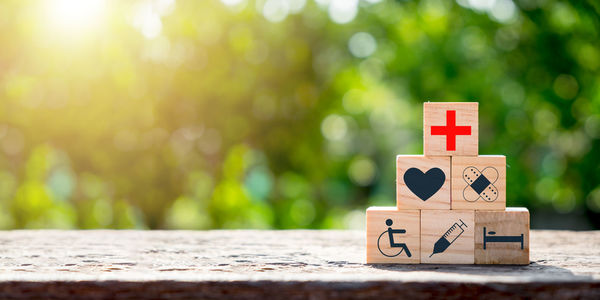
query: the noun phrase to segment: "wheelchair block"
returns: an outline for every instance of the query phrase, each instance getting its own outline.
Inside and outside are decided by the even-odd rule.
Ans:
[[[369,207],[366,212],[367,223],[366,230],[366,263],[387,263],[418,264],[420,261],[420,210],[399,210],[395,207]]]

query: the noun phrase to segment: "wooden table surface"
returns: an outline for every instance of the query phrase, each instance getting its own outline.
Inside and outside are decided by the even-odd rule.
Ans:
[[[460,299],[482,297],[489,299],[517,296],[525,298],[581,298],[600,299],[600,231],[575,232],[571,231],[531,231],[531,264],[526,266],[460,265],[365,265],[365,233],[361,231],[310,230],[270,231],[235,230],[229,231],[74,231],[32,230],[32,231],[0,231],[0,298],[6,298],[155,299],[187,299],[191,298],[212,299],[234,298],[241,299],[364,299],[376,297],[380,299],[423,298],[438,296],[447,299]]]

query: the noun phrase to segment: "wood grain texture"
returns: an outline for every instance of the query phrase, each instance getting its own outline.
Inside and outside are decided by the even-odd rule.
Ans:
[[[475,222],[474,211],[470,210],[421,210],[421,263],[461,264],[474,264],[474,240]],[[434,254],[434,246],[443,235],[446,240],[451,243],[443,252]],[[446,232],[456,223],[460,227],[453,230],[445,237]]]
[[[423,108],[424,138],[424,154],[427,156],[474,156],[478,155],[478,102],[425,102]],[[456,136],[456,151],[447,151],[447,138],[443,135],[431,135],[431,126],[447,126],[447,110],[452,110],[456,111],[456,126],[471,126],[471,135],[460,135]]]
[[[396,207],[369,207],[366,213],[367,222],[366,239],[366,263],[391,263],[418,264],[420,261],[420,210],[403,210],[399,211]],[[395,243],[404,243],[410,252],[410,256],[404,251],[397,247],[391,247],[388,228],[405,230],[405,233],[397,233],[393,234]],[[390,227],[386,222],[389,218],[393,223]]]
[[[600,299],[600,231],[531,231],[531,264],[522,266],[484,265],[365,265],[365,232],[337,230],[296,230],[274,231],[241,230],[201,231],[122,231],[104,230],[82,231],[0,231],[0,299],[274,299],[399,299],[399,294],[402,298],[417,299],[443,298],[452,299],[504,299],[508,298],[549,299]]]
[[[520,264],[524,265],[529,264],[529,240],[530,218],[529,211],[525,208],[508,208],[504,211],[475,211],[475,264]],[[496,238],[503,238],[508,236],[514,239],[522,237],[522,244],[516,241],[504,242]],[[484,230],[488,240],[486,243],[484,239]],[[484,243],[486,245],[484,250]]]
[[[398,155],[396,161],[396,195],[397,193],[396,201],[398,209],[451,209],[450,198],[451,181],[450,164],[450,157],[428,157],[421,155]],[[445,180],[441,188],[432,196],[425,201],[421,199],[417,196],[409,189],[404,181],[404,173],[411,168],[416,168],[424,173],[433,168],[439,168],[445,173]]]
[[[475,210],[494,210],[503,211],[506,207],[506,157],[502,155],[482,155],[474,157],[452,157],[452,200],[451,204],[452,208],[462,210],[466,209]],[[480,178],[482,174],[485,178]]]

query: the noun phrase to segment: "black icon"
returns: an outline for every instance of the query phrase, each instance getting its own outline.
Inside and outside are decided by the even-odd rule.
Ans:
[[[486,250],[486,245],[487,243],[498,242],[504,242],[502,243],[510,242],[514,242],[521,243],[521,249],[523,249],[524,238],[524,234],[519,235],[515,236],[495,236],[496,232],[492,231],[489,231],[489,235],[493,235],[489,237],[486,233],[486,227],[483,227],[483,249]]]
[[[394,222],[390,219],[387,219],[386,222],[388,229],[381,234],[378,239],[377,244],[380,253],[387,257],[394,257],[400,255],[404,250],[407,256],[411,257],[412,255],[405,243],[396,243],[394,239],[394,234],[401,234],[406,233],[406,229],[392,229],[391,226]],[[386,237],[389,241],[389,247],[392,249],[381,248],[380,243],[383,237],[385,241]]]
[[[416,168],[410,168],[405,172],[404,177],[404,181],[407,187],[417,196],[422,200],[425,201],[435,194],[443,185],[445,181],[446,177],[444,173],[441,169],[437,168],[433,168],[424,173],[420,170]]]
[[[468,227],[463,221],[462,219],[459,219],[460,223],[456,222],[452,225],[434,245],[433,252],[430,256],[431,258],[435,254],[444,252],[457,238],[461,236],[464,231],[463,226]]]
[[[463,196],[466,201],[475,202],[481,198],[485,201],[492,202],[496,200],[498,196],[498,190],[494,184],[497,180],[499,176],[498,171],[493,167],[487,167],[480,171],[475,167],[469,166],[463,172],[463,178],[467,184],[467,185],[463,191]]]

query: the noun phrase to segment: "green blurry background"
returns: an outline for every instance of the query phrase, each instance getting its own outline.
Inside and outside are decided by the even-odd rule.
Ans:
[[[363,228],[366,206],[395,204],[395,154],[422,154],[422,101],[480,101],[480,154],[506,154],[508,163],[508,206],[526,206],[532,211],[532,228],[600,229],[600,5],[598,1],[500,0],[359,1],[355,0],[92,1],[64,0],[56,1],[1,1],[0,9],[0,228],[144,228],[197,229],[220,228]]]

